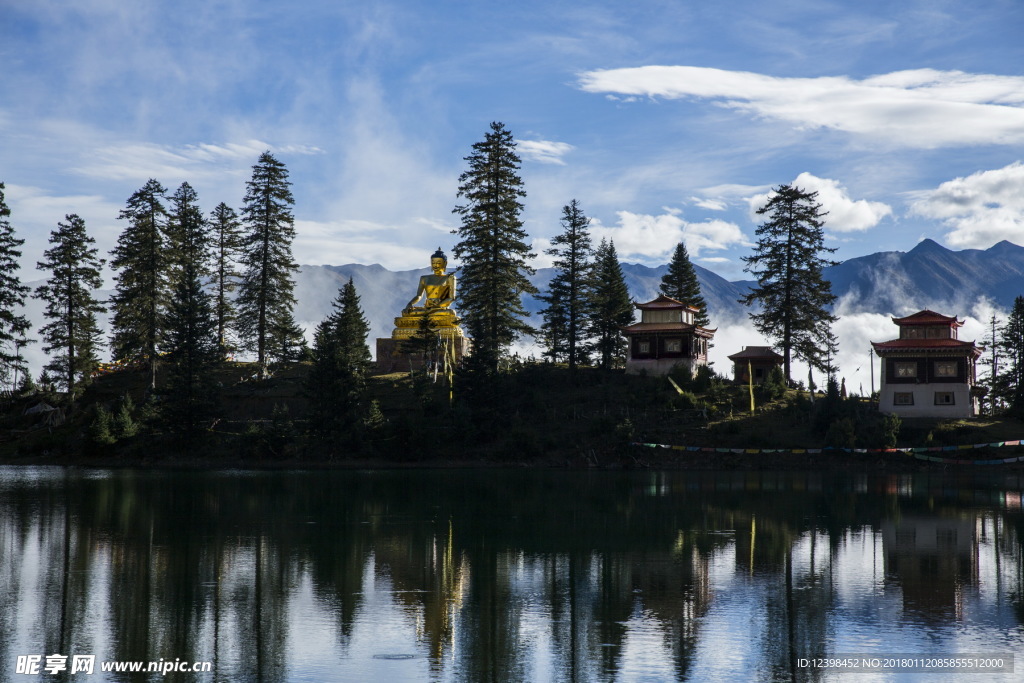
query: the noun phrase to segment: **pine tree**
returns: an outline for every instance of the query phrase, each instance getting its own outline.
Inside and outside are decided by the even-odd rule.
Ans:
[[[0,380],[5,382],[9,381],[12,389],[19,385],[19,374],[27,377],[27,367],[21,352],[25,346],[33,341],[26,337],[31,325],[26,316],[18,312],[24,308],[29,286],[23,285],[18,275],[19,261],[22,254],[20,247],[24,244],[24,240],[15,238],[14,229],[9,220],[11,212],[5,201],[5,184],[0,182]]]
[[[813,365],[819,358],[805,356],[816,342],[828,338],[824,330],[837,319],[827,308],[835,301],[830,282],[824,279],[823,269],[837,263],[821,256],[821,252],[832,253],[836,249],[824,247],[823,218],[827,214],[816,201],[817,192],[806,192],[796,187],[784,185],[776,189],[766,205],[756,211],[760,215],[768,214],[768,219],[757,228],[758,241],[752,256],[743,257],[747,270],[757,278],[759,284],[739,302],[750,306],[755,301],[760,302],[761,312],[749,314],[757,330],[777,343],[784,355],[784,371],[787,381],[791,381],[791,357],[795,351]]]
[[[666,273],[662,278],[659,293],[698,309],[698,313],[694,317],[695,324],[701,327],[707,327],[710,322],[707,310],[707,305],[701,293],[700,286],[695,269],[691,262],[684,242],[680,241],[675,250]]]
[[[994,313],[990,316],[989,327],[990,331],[989,336],[982,340],[983,347],[989,351],[988,368],[988,374],[978,377],[978,385],[988,385],[988,414],[993,415],[999,412],[1001,404],[999,393],[999,374],[1000,367],[999,348],[1001,327],[997,317]]]
[[[607,369],[620,365],[625,360],[626,340],[619,330],[633,321],[633,302],[629,294],[613,242],[602,239],[594,255],[594,263],[592,271],[592,295],[591,332],[595,338],[595,350],[599,355],[600,368]]]
[[[537,298],[547,303],[547,307],[540,311],[543,318],[538,339],[543,349],[542,356],[547,358],[552,362],[556,363],[566,358],[568,353],[568,314],[564,303],[567,293],[564,283],[553,278],[548,287],[547,293]]]
[[[265,367],[270,356],[270,340],[275,330],[287,329],[289,317],[295,304],[293,273],[298,267],[292,256],[291,244],[295,236],[294,219],[290,209],[294,203],[286,167],[268,151],[261,155],[248,182],[242,213],[244,222],[249,231],[243,240],[242,264],[245,270],[237,302],[238,314],[238,331],[246,348],[257,353],[257,362]]]
[[[1024,414],[1024,296],[1017,296],[1006,323],[1000,330],[1000,340],[998,345],[1004,365],[999,375],[997,383],[999,396],[1007,405],[1008,410],[1017,415]]]
[[[339,345],[340,358],[343,366],[362,375],[368,370],[371,362],[371,356],[366,342],[369,332],[369,324],[363,313],[359,296],[351,277],[348,282],[342,287],[336,300],[333,305],[334,311],[329,318]]]
[[[313,432],[325,437],[353,434],[361,424],[359,414],[365,387],[365,373],[370,363],[370,355],[366,343],[369,327],[361,309],[359,297],[351,278],[341,289],[334,304],[334,311],[317,328],[311,353],[313,364],[306,383],[306,393],[311,405],[310,425]]]
[[[209,219],[213,257],[213,281],[215,294],[214,311],[217,328],[218,341],[222,354],[226,355],[233,350],[233,345],[229,339],[229,331],[233,327],[236,314],[234,302],[229,296],[237,287],[241,274],[236,264],[242,253],[242,224],[234,210],[222,202],[211,213]]]
[[[210,274],[210,241],[206,224],[198,204],[198,197],[194,189],[185,181],[170,199],[171,208],[165,229],[166,233],[165,251],[172,288],[181,279],[194,277],[201,280]]]
[[[297,323],[291,310],[284,310],[271,325],[267,342],[268,356],[282,362],[303,360],[309,352],[303,328]]]
[[[467,203],[456,206],[452,212],[461,215],[461,225],[455,232],[461,240],[454,248],[454,255],[463,261],[459,307],[474,343],[474,356],[483,368],[495,371],[501,356],[519,335],[535,333],[525,321],[527,314],[522,303],[522,295],[538,293],[528,278],[536,272],[526,262],[534,257],[525,241],[527,237],[520,216],[523,206],[519,199],[525,196],[522,179],[518,176],[520,162],[512,135],[501,123],[494,122],[484,140],[473,145],[473,152],[465,158],[470,168],[460,175],[458,197],[464,197]]]
[[[40,379],[41,384],[47,384],[46,372],[53,371],[72,399],[82,386],[87,383],[98,362],[96,354],[100,334],[95,315],[105,310],[93,296],[93,291],[102,286],[101,270],[104,261],[96,257],[95,240],[87,235],[84,221],[78,215],[68,214],[51,234],[49,241],[54,246],[44,252],[44,260],[37,263],[37,268],[52,273],[46,283],[35,290],[34,297],[46,301],[45,316],[48,322],[40,331],[46,345],[44,351],[53,356]]]
[[[557,271],[550,284],[548,294],[537,297],[549,305],[541,312],[545,320],[542,328],[547,336],[547,353],[554,361],[559,357],[566,357],[570,370],[589,361],[589,329],[587,316],[590,298],[591,242],[588,228],[590,220],[583,212],[577,200],[573,199],[569,205],[564,206],[562,220],[563,232],[551,240],[553,246],[545,252],[555,257],[554,266]]]
[[[212,370],[221,358],[209,295],[202,288],[202,277],[208,272],[209,242],[205,221],[198,207],[196,192],[184,182],[171,199],[172,209],[168,226],[170,240],[173,290],[162,324],[163,333],[160,348],[167,355],[168,367],[167,399],[161,414],[170,431],[179,434],[187,441],[191,441],[200,430],[203,422],[211,417],[215,406],[215,388]]]
[[[121,211],[118,219],[129,221],[112,253],[111,267],[119,272],[115,277],[117,284],[116,291],[110,301],[112,309],[111,326],[112,330],[111,345],[112,356],[114,361],[142,361],[148,365],[150,390],[155,389],[158,361],[157,349],[163,332],[162,322],[169,293],[168,269],[169,253],[166,236],[167,211],[162,203],[167,190],[155,179],[151,179],[128,199],[127,208]]]

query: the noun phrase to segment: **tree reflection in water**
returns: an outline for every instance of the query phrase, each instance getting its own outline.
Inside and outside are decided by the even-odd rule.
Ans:
[[[515,471],[441,471],[208,473],[0,468],[0,646],[0,660],[11,669],[18,654],[96,654],[99,660],[181,660],[213,662],[212,680],[609,680],[626,678],[699,679],[743,671],[763,680],[813,679],[795,660],[844,652],[871,652],[881,641],[889,652],[928,654],[1018,648],[1023,644],[1020,479],[754,473],[596,473]]]

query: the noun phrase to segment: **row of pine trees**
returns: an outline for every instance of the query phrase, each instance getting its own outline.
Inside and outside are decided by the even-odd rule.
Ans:
[[[158,363],[168,366],[163,417],[188,433],[209,417],[215,394],[210,369],[239,348],[254,352],[262,369],[271,358],[296,359],[305,345],[302,330],[292,318],[295,262],[290,249],[295,233],[288,171],[269,151],[261,155],[246,186],[241,215],[222,202],[205,218],[200,209],[196,192],[186,181],[173,194],[152,178],[129,198],[118,218],[126,223],[109,260],[117,285],[108,302],[98,302],[95,293],[102,285],[101,270],[104,264],[81,216],[70,214],[59,222],[37,267],[50,275],[31,295],[45,302],[45,325],[38,331],[49,359],[41,378],[44,384],[64,390],[73,401],[99,367],[99,350],[103,345],[96,315],[110,310],[109,355],[114,366],[145,366],[150,393],[156,391]],[[4,316],[0,319],[0,379],[15,385],[20,375],[31,382],[21,351],[32,341],[27,318],[13,312],[22,308],[30,291],[16,276],[23,240],[15,238],[0,183],[0,266]]]

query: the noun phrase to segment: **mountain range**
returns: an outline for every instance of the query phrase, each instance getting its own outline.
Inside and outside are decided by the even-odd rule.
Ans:
[[[968,315],[984,299],[1000,310],[1008,311],[1016,296],[1024,294],[1024,247],[1003,241],[986,250],[952,251],[927,238],[907,252],[881,252],[851,259],[823,271],[837,297],[836,310],[841,314],[863,312],[902,315],[928,308],[950,315]],[[337,266],[303,266],[297,276],[297,320],[312,326],[328,314],[339,287],[351,277],[359,293],[364,311],[371,325],[371,338],[391,335],[393,319],[414,294],[419,277],[430,270],[390,271],[379,265],[352,264]],[[728,281],[708,269],[694,265],[713,325],[742,320],[750,309],[737,302],[755,283],[751,281]],[[633,299],[642,302],[655,298],[667,265],[651,267],[623,262],[623,274]],[[542,302],[531,296],[523,300],[534,324],[539,325]],[[542,268],[530,280],[543,292],[554,273],[554,268]]]

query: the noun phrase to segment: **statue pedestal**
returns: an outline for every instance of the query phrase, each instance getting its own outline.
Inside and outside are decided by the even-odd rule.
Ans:
[[[376,338],[376,363],[377,371],[381,373],[402,372],[422,369],[424,365],[424,360],[421,353],[402,353],[402,339],[386,338]],[[469,338],[461,336],[451,338],[448,342],[454,345],[456,365],[460,365],[463,359],[471,353],[471,342]]]

